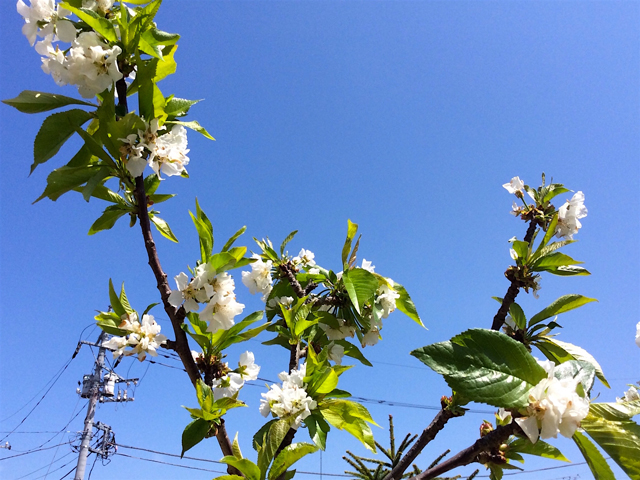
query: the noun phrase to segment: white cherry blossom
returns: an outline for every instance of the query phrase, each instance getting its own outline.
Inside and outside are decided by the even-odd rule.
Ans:
[[[233,372],[231,372],[219,379],[215,379],[213,382],[213,388],[214,400],[216,401],[222,398],[230,398],[237,394],[238,391],[243,387],[244,383],[242,376]]]
[[[239,364],[239,374],[243,379],[248,380],[256,380],[259,373],[261,367],[255,364],[255,358],[252,352],[247,351],[240,355]]]
[[[375,269],[375,266],[371,264],[373,263],[371,261],[367,261],[367,260],[363,258],[361,268],[370,272],[370,273],[374,273]]]
[[[279,377],[282,382],[282,386],[275,384],[272,385],[267,393],[263,393],[260,408],[260,413],[266,417],[271,413],[274,417],[285,418],[293,418],[292,428],[296,429],[301,425],[302,421],[310,415],[312,410],[317,407],[317,402],[307,395],[303,381],[306,370],[306,364],[302,364],[297,370],[290,373],[284,372],[280,373]]]
[[[511,194],[516,194],[517,191],[522,195],[524,191],[524,183],[518,176],[511,178],[510,182],[503,184],[503,187]]]
[[[252,272],[242,271],[242,282],[249,289],[251,294],[262,293],[262,301],[266,301],[271,291],[273,282],[271,274],[272,265],[272,261],[263,262],[259,255],[255,254],[251,257],[257,260],[251,264]]]
[[[344,354],[345,353],[343,345],[336,344],[332,341],[328,346],[328,360],[332,361],[337,365],[341,365]]]
[[[540,362],[548,373],[548,377],[539,382],[529,393],[529,404],[527,408],[527,416],[514,419],[534,444],[539,437],[543,439],[556,438],[558,433],[566,437],[571,437],[580,425],[581,420],[585,418],[589,411],[589,399],[580,397],[576,392],[577,382],[573,378],[559,379],[554,376],[554,365],[550,362]]]
[[[152,153],[149,159],[149,163],[151,167],[160,179],[160,172],[168,176],[181,175],[189,161],[187,143],[188,145],[186,130],[182,125],[174,125],[168,133],[157,137]]]
[[[380,307],[383,311],[382,318],[387,318],[396,308],[396,300],[401,296],[393,288],[394,283],[391,279],[387,279],[389,285],[385,284],[379,287],[376,293],[376,302]]]
[[[558,209],[558,221],[555,234],[558,237],[571,240],[581,227],[581,223],[579,219],[586,217],[588,212],[586,207],[584,205],[584,195],[582,191],[578,191],[574,195],[571,200],[567,200],[567,202]]]
[[[293,258],[292,260],[294,264],[299,264],[303,266],[316,266],[315,258],[315,254],[309,250],[303,249],[299,252],[298,256]]]
[[[168,300],[171,305],[177,308],[183,305],[186,312],[194,312],[199,310],[199,305],[197,299],[200,293],[198,290],[196,290],[185,273],[182,272],[174,278],[177,286],[177,290],[172,290]]]

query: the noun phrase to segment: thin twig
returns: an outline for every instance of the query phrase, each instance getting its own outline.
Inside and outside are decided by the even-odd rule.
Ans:
[[[493,320],[491,330],[500,330],[505,321],[508,312],[519,292],[520,286],[518,283],[512,280],[511,284],[508,289],[504,297],[501,305]],[[524,240],[525,242],[530,243],[532,240],[537,226],[537,222],[534,218],[529,225]]]

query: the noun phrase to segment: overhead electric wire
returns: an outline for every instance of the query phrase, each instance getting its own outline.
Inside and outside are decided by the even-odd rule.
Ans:
[[[31,450],[14,455],[8,457],[0,458],[0,461],[2,461],[34,453],[41,451],[50,450],[50,449],[58,447],[58,446],[73,443],[70,441],[66,442],[64,442],[59,444],[46,447],[42,448],[36,449]]]
[[[25,478],[38,472],[39,471],[44,469],[50,466],[50,464],[47,464],[35,470],[22,476],[15,479],[16,480],[21,480]],[[75,452],[71,451],[59,458],[53,463],[56,463],[62,461],[62,460],[70,455],[75,455]]]
[[[167,465],[194,470],[198,470],[203,471],[215,473],[226,474],[226,471],[220,471],[196,467],[177,464],[151,459],[139,457],[122,453],[118,453],[118,455],[129,458]]]

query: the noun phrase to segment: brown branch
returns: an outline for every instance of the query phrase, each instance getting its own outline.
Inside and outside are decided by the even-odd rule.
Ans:
[[[511,280],[511,284],[508,289],[504,297],[501,305],[493,320],[491,330],[500,330],[505,321],[508,312],[518,294],[521,285],[514,280]],[[531,244],[537,225],[536,220],[532,219],[525,234],[524,241]]]
[[[502,444],[515,432],[518,427],[516,423],[512,421],[511,425],[501,426],[479,439],[471,446],[461,451],[450,459],[411,478],[408,480],[430,480],[451,470],[458,467],[467,465],[487,458],[487,454],[497,451]]]
[[[289,262],[279,265],[280,271],[284,274],[298,298],[302,298],[306,296],[306,292],[305,291],[297,280],[295,274],[293,270],[293,265]]]
[[[142,175],[135,178],[136,184],[135,194],[138,207],[138,216],[150,266],[156,279],[157,285],[165,311],[171,321],[175,337],[175,341],[172,345],[179,356],[187,372],[192,383],[195,385],[201,377],[197,367],[193,359],[185,332],[181,328],[184,318],[184,308],[177,309],[168,302],[171,291],[166,275],[161,267],[155,243],[152,236],[149,216],[147,208],[147,199]]]
[[[429,442],[431,442],[444,427],[448,420],[455,416],[459,416],[455,412],[449,409],[442,408],[431,423],[422,433],[418,439],[400,461],[383,480],[400,480],[407,469],[415,459],[419,455]]]

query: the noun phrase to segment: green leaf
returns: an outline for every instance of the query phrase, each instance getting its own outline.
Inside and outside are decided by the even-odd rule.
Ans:
[[[517,240],[512,243],[512,248],[517,252],[518,258],[523,260],[520,263],[524,264],[526,261],[528,256],[529,244],[528,242],[520,241]]]
[[[247,480],[260,480],[260,470],[256,464],[249,460],[243,458],[239,459],[234,456],[226,456],[221,459],[221,462],[230,465],[234,467],[242,473],[243,473]]]
[[[76,8],[67,2],[61,2],[60,6],[70,11],[87,24],[96,32],[102,36],[110,42],[118,42],[118,39],[112,23],[104,17],[99,15],[98,13],[88,9],[80,8]]]
[[[125,209],[119,205],[111,205],[106,208],[103,212],[101,216],[93,223],[89,230],[88,235],[92,235],[100,231],[111,229],[119,218],[128,213],[129,209]]]
[[[437,343],[415,350],[410,353],[438,373],[443,375],[445,380],[453,390],[469,400],[506,408],[520,408],[528,406],[528,391],[547,375],[544,370],[529,353],[524,345],[497,331],[481,329],[472,329],[454,337],[450,341]]]
[[[100,167],[95,170],[95,174],[90,178],[85,186],[82,190],[82,194],[85,201],[89,202],[95,188],[102,185],[110,175],[110,169],[106,167]]]
[[[345,270],[342,278],[346,289],[352,303],[357,312],[360,313],[365,304],[371,300],[375,294],[378,287],[378,280],[373,274],[366,270],[360,268],[356,268],[351,270]]]
[[[549,201],[554,198],[554,197],[563,193],[569,192],[572,191],[562,186],[562,184],[552,184],[548,186],[548,190],[543,199],[543,203]],[[555,232],[555,227],[554,230]]]
[[[210,430],[210,424],[208,421],[198,418],[187,425],[182,435],[182,446],[181,459],[187,451],[202,441]]]
[[[579,448],[589,467],[594,476],[595,480],[615,480],[615,477],[611,469],[603,456],[593,443],[583,434],[576,430],[572,438]]]
[[[326,440],[327,434],[330,430],[330,426],[328,424],[317,410],[313,410],[311,415],[304,419],[304,423],[308,429],[310,437],[318,447],[325,451],[326,448]]]
[[[358,229],[358,225],[348,220],[348,226],[347,237],[344,244],[342,252],[342,256],[343,270],[347,271],[348,265],[347,261],[351,250],[352,241],[356,234]]]
[[[547,229],[546,233],[538,247],[535,252],[532,258],[534,260],[541,254],[542,250],[549,242],[555,233],[557,225],[558,219],[558,214],[556,213]]]
[[[174,97],[167,101],[165,108],[165,113],[169,116],[177,117],[179,116],[183,116],[187,114],[191,106],[201,101],[202,100],[190,100],[179,98]]]
[[[527,323],[526,317],[522,309],[518,304],[514,302],[511,306],[509,311],[514,322],[519,330],[523,330],[526,329],[526,321]]]
[[[226,242],[222,249],[222,253],[228,251],[239,237],[245,232],[247,227],[243,226]]]
[[[178,240],[173,233],[170,228],[167,222],[155,215],[149,217],[151,222],[155,225],[156,229],[160,232],[162,236],[178,244]]]
[[[38,165],[43,163],[50,159],[59,151],[62,146],[78,128],[92,118],[91,114],[83,110],[75,109],[53,114],[46,118],[36,136],[34,143],[34,161],[31,167],[31,174]]]
[[[44,198],[47,197],[53,201],[55,201],[62,195],[84,184],[91,178],[95,176],[96,171],[102,168],[91,165],[78,167],[71,167],[65,166],[54,170],[47,176],[47,185],[44,191],[33,203],[37,203]]]
[[[268,476],[269,480],[275,480],[297,461],[307,455],[315,452],[318,450],[318,446],[306,443],[297,443],[285,447],[279,454],[274,461]]]
[[[586,275],[590,275],[589,271],[582,267],[574,266],[560,266],[556,267],[550,266],[543,269],[545,271],[558,276],[569,276]]]
[[[109,283],[109,295],[111,307],[116,314],[120,318],[127,314],[127,313],[121,302],[119,297],[114,289],[112,280],[110,278]]]
[[[271,462],[290,428],[290,421],[286,419],[280,419],[270,424],[266,437],[266,441],[261,445],[261,449],[258,454],[258,466],[262,472],[266,472],[267,468]]]
[[[238,433],[237,431],[232,444],[232,451],[234,456],[239,459],[243,458],[243,456],[239,445],[238,438]]]
[[[535,444],[525,438],[520,437],[508,444],[509,447],[508,452],[514,451],[520,453],[528,454],[561,461],[570,462],[557,448],[539,439]]]
[[[93,190],[91,194],[93,197],[109,202],[118,204],[132,211],[132,209],[126,202],[123,197],[103,185],[97,185]]]
[[[368,449],[375,453],[376,449],[375,444],[371,430],[367,422],[377,425],[370,416],[365,407],[355,402],[339,399],[325,399],[319,406],[322,415],[328,423],[339,429],[344,430],[350,433],[363,443]]]
[[[236,475],[224,475],[216,477],[212,480],[245,480],[245,477]]]
[[[596,299],[586,297],[576,294],[568,294],[570,295],[565,295],[557,299],[547,307],[532,317],[529,321],[529,327],[530,327],[548,318],[574,309],[582,306],[588,303],[596,301]]]
[[[35,91],[25,90],[16,97],[12,99],[2,100],[2,102],[15,108],[21,112],[30,114],[35,113],[39,113],[59,108],[73,104],[89,106],[97,108],[97,105],[83,101],[74,98],[61,95]]]
[[[396,299],[396,307],[402,312],[421,326],[425,327],[420,318],[414,303],[405,288],[405,287],[398,283],[394,283],[393,288],[400,296],[400,297]]]
[[[120,300],[122,306],[128,315],[129,314],[134,313],[134,311],[131,306],[126,295],[124,287],[124,281],[121,286],[121,291],[119,296],[119,300]]]
[[[359,348],[355,345],[345,340],[334,341],[335,343],[343,346],[345,355],[355,359],[359,361],[363,364],[371,367],[372,365],[364,356]]]
[[[610,388],[600,365],[592,355],[580,347],[569,343],[560,341],[554,338],[545,337],[535,342],[536,346],[542,345],[551,355],[551,357],[542,350],[545,356],[556,363],[562,363],[568,360],[577,360],[587,362],[594,365],[596,377],[600,379],[607,388]]]
[[[558,252],[554,252],[543,256],[536,260],[531,267],[531,271],[547,271],[550,267],[554,267],[574,265],[580,264],[585,262],[576,261],[571,257],[565,254]]]
[[[589,435],[622,469],[632,480],[640,479],[640,425],[630,420],[627,413],[615,404],[602,404],[592,403],[587,417],[581,421],[581,426]]]
[[[294,237],[297,234],[298,230],[294,230],[284,239],[280,247],[280,255],[283,257],[286,246]]]
[[[312,379],[307,387],[307,391],[310,396],[313,396],[327,394],[335,389],[339,380],[338,375],[331,368],[327,368],[318,376],[314,375]]]
[[[145,191],[148,195],[154,194],[158,187],[161,185],[161,181],[156,173],[149,175],[144,179],[144,183]]]
[[[181,125],[202,134],[202,135],[211,140],[216,140],[208,133],[204,127],[203,127],[196,121],[185,122],[173,120],[174,121],[168,121],[167,124]]]

